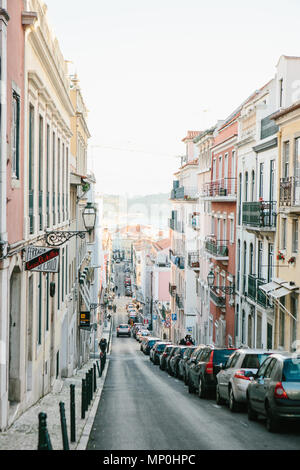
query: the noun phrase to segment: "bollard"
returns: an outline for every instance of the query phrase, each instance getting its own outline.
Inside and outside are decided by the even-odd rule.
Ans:
[[[96,370],[96,366],[94,362],[93,367],[93,376],[94,388],[94,392],[96,392],[97,388]]]
[[[76,440],[76,424],[75,405],[75,386],[74,384],[70,384],[70,436],[71,442],[75,442]]]
[[[91,385],[90,383],[91,389],[91,401],[93,400],[94,386],[93,368],[90,369]]]
[[[86,376],[86,411],[87,411],[90,401],[90,395],[89,391],[90,387],[89,382],[89,374],[87,371]]]
[[[82,384],[81,409],[81,419],[85,419],[85,413],[87,408],[86,404],[87,400],[86,393],[86,379],[82,379]]]
[[[39,420],[38,437],[38,450],[53,450],[52,447],[49,434],[47,428],[47,416],[45,413],[41,412],[38,416]]]
[[[61,402],[59,403],[60,411],[61,427],[63,444],[63,450],[69,450],[69,444],[68,437],[66,420],[65,413],[65,406],[63,402]]]
[[[101,370],[99,366],[99,361],[96,361],[97,368],[99,377],[101,377],[102,373],[101,375]]]

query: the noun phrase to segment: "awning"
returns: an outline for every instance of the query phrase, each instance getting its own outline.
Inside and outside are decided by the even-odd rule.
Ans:
[[[268,293],[274,290],[279,288],[280,286],[280,285],[274,282],[272,282],[259,286],[260,289],[266,293]]]
[[[277,299],[281,297],[285,296],[291,293],[291,291],[290,290],[285,288],[286,287],[281,287],[278,289],[276,289],[271,292],[270,292],[269,296],[274,298]]]

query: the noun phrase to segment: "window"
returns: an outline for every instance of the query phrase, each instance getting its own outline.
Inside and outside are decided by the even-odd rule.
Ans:
[[[242,175],[240,172],[239,177],[239,204],[238,221],[239,226],[241,223],[241,218],[242,196]]]
[[[239,335],[239,304],[236,305],[235,322],[235,333],[236,339]]]
[[[268,281],[269,283],[272,279],[274,275],[274,244],[270,243],[268,245]]]
[[[39,345],[41,344],[42,340],[42,297],[42,274],[40,271],[39,275],[38,292],[38,336],[37,341]]]
[[[18,180],[20,176],[20,98],[17,93],[13,92],[12,108],[12,176]]]
[[[252,202],[254,201],[255,193],[255,173],[253,169],[251,175],[251,193],[250,197]]]
[[[258,378],[259,377],[263,377],[272,359],[272,357],[271,359],[270,357],[266,359],[262,364],[257,373]]]
[[[279,107],[281,108],[283,105],[283,79],[280,79],[279,82]]]
[[[272,201],[274,200],[274,192],[275,174],[275,160],[271,160],[270,163],[270,193],[269,200]]]
[[[253,243],[250,243],[249,260],[249,274],[251,275],[253,274],[254,258]]]
[[[235,151],[232,151],[231,166],[231,177],[234,178],[235,178],[235,164],[236,166],[235,157]]]
[[[263,244],[260,240],[258,243],[258,268],[257,272],[259,280],[260,279],[262,279],[262,273],[263,249]]]
[[[294,163],[294,175],[296,178],[296,182],[297,186],[299,186],[300,168],[300,138],[296,138],[295,140],[295,144]]]
[[[39,205],[39,229],[42,230],[43,228],[43,171],[44,173],[43,164],[43,155],[44,151],[43,138],[44,134],[43,129],[43,117],[39,115],[39,171]]]
[[[298,251],[298,219],[293,219],[292,224],[292,251],[293,253],[297,253]]]
[[[56,195],[55,191],[56,171],[56,150],[55,152],[56,146],[56,137],[54,132],[53,131],[52,138],[52,205],[53,221],[53,225],[57,224],[56,223],[56,211],[55,213],[56,205]]]
[[[262,198],[263,198],[263,192],[264,168],[264,163],[260,163],[259,168],[259,197]]]
[[[270,378],[275,365],[276,365],[276,361],[277,362],[275,358],[273,358],[270,362],[268,366],[265,371],[264,376],[264,378]]]
[[[285,311],[281,308],[280,307],[279,318],[279,345],[283,347],[284,347],[285,341]],[[281,300],[280,298],[280,302],[284,307],[285,305],[285,298],[284,296]]]
[[[30,234],[34,234],[34,115],[35,111],[33,106],[30,104],[29,111],[29,153],[28,170],[29,168],[28,175],[28,192],[29,222],[29,230]]]
[[[283,143],[283,150],[282,164],[283,166],[282,171],[282,175],[285,179],[286,178],[289,176],[289,159],[290,147],[290,143],[291,142],[287,141]]]
[[[248,201],[248,172],[246,172],[245,175],[245,196],[244,200],[247,201]]]
[[[230,243],[234,243],[234,219],[230,219]]]
[[[286,249],[287,233],[287,220],[286,218],[282,218],[281,221],[281,226],[282,230],[281,237],[281,249],[284,250]]]

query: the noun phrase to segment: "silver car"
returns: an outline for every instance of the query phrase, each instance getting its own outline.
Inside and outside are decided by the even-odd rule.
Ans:
[[[230,410],[234,412],[238,410],[240,404],[247,402],[246,394],[248,386],[253,376],[267,357],[274,353],[275,351],[260,349],[243,349],[243,348],[235,351],[229,358],[226,363],[221,366],[221,371],[217,374],[216,399],[216,404],[221,404],[228,402]]]

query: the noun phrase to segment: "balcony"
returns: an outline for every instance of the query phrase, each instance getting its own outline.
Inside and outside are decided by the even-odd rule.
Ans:
[[[200,265],[199,252],[197,251],[193,251],[195,252],[189,252],[188,255],[188,266],[196,271],[199,271],[200,269]]]
[[[177,255],[171,250],[169,250],[170,258],[171,262],[180,269],[184,269],[185,260],[183,256]]]
[[[223,178],[204,184],[202,191],[202,196],[207,200],[214,199],[219,202],[225,201],[235,201],[237,192],[237,182],[236,178]]]
[[[300,178],[292,176],[293,177],[280,178],[280,206],[287,207],[290,213],[300,213]]]
[[[189,219],[189,227],[193,229],[194,230],[200,230],[200,214],[198,213],[193,213],[195,214],[190,214]]]
[[[247,295],[250,299],[264,308],[266,308],[270,307],[270,305],[266,295],[259,287],[261,285],[266,284],[266,281],[255,276],[249,274],[248,277],[248,290]]]
[[[268,116],[261,120],[261,139],[264,139],[273,135],[277,133],[279,129],[279,127],[275,124],[274,120],[270,119],[270,116]]]
[[[276,231],[276,220],[277,216],[276,207],[276,201],[259,201],[257,202],[243,202],[242,209],[242,225],[246,227],[249,231]]]
[[[218,295],[213,289],[213,287],[211,287],[210,290],[210,299],[217,307],[221,308],[225,308],[226,306],[226,298],[223,296]]]
[[[205,241],[205,248],[206,252],[210,254],[213,259],[223,261],[228,261],[229,257],[228,248],[228,241],[226,240],[216,240],[213,238],[207,238]]]
[[[177,293],[175,298],[176,306],[180,309],[184,309],[183,298],[183,296],[178,294]]]
[[[171,200],[186,201],[190,201],[194,202],[198,199],[197,192],[197,187],[187,187],[179,186],[176,188],[173,187],[170,197]]]

